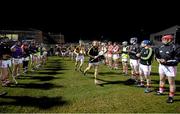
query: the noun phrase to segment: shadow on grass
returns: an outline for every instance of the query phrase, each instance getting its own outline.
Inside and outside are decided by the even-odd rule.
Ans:
[[[159,73],[157,72],[151,72],[151,76],[159,76]]]
[[[103,82],[100,84],[102,85],[115,84],[124,84],[124,81],[112,81],[101,79],[97,79]]]
[[[58,60],[52,60],[50,61],[46,62],[49,64],[61,64],[63,63]]]
[[[175,84],[180,86],[180,80],[175,80]]]
[[[180,84],[180,80],[175,80],[176,87],[176,91],[180,91],[180,86],[179,88]],[[152,84],[159,84],[159,80],[151,80]],[[167,79],[166,80],[165,84],[169,86],[169,83]]]
[[[62,106],[68,103],[66,102],[68,101],[63,100],[62,97],[45,97],[47,96],[38,97],[22,96],[4,96],[0,98],[13,99],[14,101],[7,102],[3,101],[5,102],[0,102],[0,106],[11,105],[17,106],[28,107],[37,107],[41,109],[48,109],[55,106]]]
[[[43,81],[49,81],[57,79],[60,79],[60,77],[51,76],[47,75],[48,76],[20,76],[19,79],[29,79]]]
[[[159,80],[151,80],[151,83],[154,84],[159,84]],[[168,84],[168,80],[167,79],[165,83]]]
[[[174,102],[180,102],[180,99],[176,99],[175,97]]]
[[[167,88],[163,88],[165,89],[163,95],[164,95],[168,96],[169,94],[169,87],[165,87]],[[180,94],[178,93],[176,93],[180,91],[180,87],[176,87],[175,97],[176,96],[180,96]],[[157,92],[159,89],[159,87],[154,87],[154,91]]]
[[[111,72],[99,72],[98,74],[103,76],[108,75],[121,75],[123,73]]]
[[[117,75],[119,76],[123,73],[111,72],[99,72],[98,75],[102,76],[106,76]],[[86,73],[89,74],[93,75],[95,73],[91,71]]]
[[[67,70],[69,69],[65,69],[60,67],[54,67],[52,68],[45,68],[41,69],[43,70],[56,71],[63,70]]]
[[[10,88],[19,88],[32,89],[39,89],[46,90],[56,88],[61,88],[64,86],[60,85],[56,85],[49,83],[35,84],[37,83],[20,83],[14,86],[10,86]]]
[[[53,71],[49,72],[51,71],[47,72],[43,71],[39,71],[39,72],[34,73],[36,74],[40,74],[51,75],[64,74],[61,72]]]
[[[68,69],[64,69],[62,65],[62,62],[60,62],[60,59],[55,59],[57,60],[53,60],[47,63],[49,64],[45,66],[46,67],[42,69],[45,70],[57,71],[62,70],[66,70]]]

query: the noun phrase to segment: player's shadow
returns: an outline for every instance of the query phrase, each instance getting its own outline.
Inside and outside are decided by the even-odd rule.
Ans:
[[[43,70],[54,71],[67,70],[69,70],[64,68],[58,67],[53,67],[51,68],[43,68]]]
[[[55,72],[56,71],[69,70],[65,68],[64,67],[62,64],[62,63],[60,59],[54,59],[56,60],[52,60],[48,62],[48,66],[47,64],[42,70],[50,71]]]
[[[151,80],[151,83],[154,84],[158,84],[158,86],[160,81],[158,80]],[[168,84],[169,84],[167,78],[165,83]]]
[[[111,72],[99,72],[98,75],[103,76],[109,75],[107,76],[115,75],[119,75],[119,76],[123,73]],[[95,73],[91,71],[86,73],[89,74],[93,75]]]
[[[180,91],[180,86],[178,86],[177,88],[176,86],[176,91]]]
[[[30,107],[36,107],[42,109],[48,109],[55,106],[62,106],[67,104],[67,101],[63,100],[61,96],[55,97],[49,97],[45,96],[39,97],[23,96],[3,96],[0,98],[9,99],[13,99],[13,101],[4,101],[0,102],[0,106],[4,106],[8,105],[9,106],[13,105],[15,106]]]
[[[12,86],[9,87],[12,88],[19,88],[32,89],[36,89],[47,90],[55,88],[60,88],[64,87],[61,85],[57,85],[49,83],[38,83],[40,84],[34,83],[19,83],[19,84]]]
[[[52,71],[39,71],[34,74],[38,74],[49,75],[51,75],[64,74],[62,72]]]
[[[159,76],[159,73],[157,72],[151,72],[151,74],[149,75],[154,76]]]
[[[151,83],[154,84],[159,84],[159,80],[151,80]]]
[[[107,76],[112,75],[119,75],[119,76],[123,73],[118,72],[120,73],[114,72],[99,72],[98,74],[102,76],[104,76],[109,75]]]
[[[116,84],[124,84],[124,81],[113,81],[101,79],[96,79],[102,82],[99,84],[102,85],[103,87],[103,85]]]
[[[175,80],[175,84],[180,86],[180,80]]]
[[[176,86],[176,90],[179,90],[180,92],[180,86],[179,88],[180,84],[180,81],[179,80],[175,80],[175,83],[177,87]],[[154,84],[159,84],[160,81],[158,80],[151,80],[151,83]],[[167,79],[166,80],[165,84],[168,84],[169,86],[169,83]]]
[[[180,99],[176,99],[175,97],[174,102],[180,102]]]
[[[45,81],[49,81],[57,79],[60,79],[60,77],[58,77],[47,75],[43,76],[45,75],[41,76],[36,76],[32,75],[34,76],[22,76],[18,78],[21,79],[29,79],[34,80]]]
[[[161,95],[168,96],[169,94],[169,87],[165,87],[167,88],[164,88],[164,93]],[[154,91],[156,92],[159,91],[159,87],[154,87]],[[175,91],[175,96],[180,96],[180,94],[176,92]],[[180,87],[176,87],[176,91],[180,91]]]
[[[52,60],[47,62],[49,64],[61,64],[63,63],[59,60]]]

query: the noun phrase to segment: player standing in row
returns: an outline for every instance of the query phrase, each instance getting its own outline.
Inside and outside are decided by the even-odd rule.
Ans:
[[[128,62],[129,56],[128,52],[129,48],[128,43],[129,42],[125,41],[123,42],[122,43],[122,49],[121,58],[123,70],[123,74],[128,75]]]
[[[111,41],[108,42],[107,54],[107,58],[108,62],[107,60],[108,63],[107,63],[110,69],[114,68],[113,67],[112,61],[113,51],[113,46]]]
[[[141,52],[136,55],[139,57],[140,57],[139,72],[140,79],[140,83],[139,85],[140,87],[144,87],[144,77],[146,80],[146,86],[145,93],[148,93],[152,91],[150,87],[151,87],[151,80],[150,78],[151,66],[154,55],[154,52],[151,46],[150,47],[151,43],[149,40],[143,40],[141,43],[141,48],[142,46]]]
[[[119,52],[120,54],[120,49],[119,45],[115,42],[114,42],[112,51],[113,55],[112,57],[113,59],[113,67],[114,69],[118,69],[119,65],[119,61],[120,57]]]
[[[21,42],[19,41],[17,41],[16,44],[11,47],[12,54],[13,60],[13,76],[16,77],[20,75],[20,72],[22,64],[22,59],[23,55],[21,46]]]
[[[173,98],[175,94],[175,88],[176,90],[175,82],[175,78],[177,74],[177,66],[180,61],[180,47],[174,44],[173,43],[174,39],[172,35],[166,35],[162,37],[162,43],[163,43],[160,47],[156,48],[155,52],[156,58],[159,64],[159,70],[160,80],[159,87],[159,91],[157,91],[158,96],[159,95],[162,95],[164,91],[166,77],[167,77],[169,84],[169,96],[167,100],[167,103],[173,103]]]
[[[134,37],[130,39],[130,43],[131,45],[129,47],[129,55],[130,59],[131,73],[131,78],[136,80],[137,82],[139,78],[139,57],[136,56],[136,54],[140,52],[140,48],[138,44],[137,43],[137,39],[138,38]]]

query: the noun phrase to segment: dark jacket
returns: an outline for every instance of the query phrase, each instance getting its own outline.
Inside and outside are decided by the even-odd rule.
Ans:
[[[153,59],[154,53],[153,49],[151,47],[149,48],[142,48],[141,52],[140,63],[144,65],[151,65]]]
[[[138,44],[133,44],[135,45],[130,45],[129,50],[130,48],[129,53],[130,60],[131,59],[135,59],[136,60],[140,58],[135,55],[140,52],[140,46],[139,48]]]
[[[98,56],[99,52],[98,47],[96,47],[92,46],[89,50],[88,53],[89,58],[90,56],[89,62],[91,63],[100,61],[99,60],[99,58],[94,59],[95,56]]]
[[[180,47],[179,45],[171,44],[166,44],[160,45],[162,46],[156,48],[155,51],[155,55],[157,59],[163,59],[167,62],[164,63],[161,63],[161,64],[169,66],[177,66],[177,65],[180,61]]]

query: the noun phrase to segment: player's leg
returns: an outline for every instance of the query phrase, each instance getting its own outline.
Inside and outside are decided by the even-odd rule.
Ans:
[[[146,79],[146,86],[145,93],[147,93],[152,92],[151,87],[151,79],[150,74],[151,70],[151,66],[146,66],[144,69],[144,75]]]
[[[159,91],[157,91],[158,96],[159,95],[163,94],[165,85],[166,76],[162,65],[159,65],[159,74],[160,78],[159,87]]]
[[[168,78],[169,86],[169,96],[167,100],[167,103],[173,103],[174,99],[173,101],[173,98],[175,94],[176,87],[175,84],[175,79],[177,71],[177,68],[175,66],[166,67],[170,70],[168,70],[169,72],[169,74],[167,74]]]
[[[144,80],[145,74],[144,69],[144,65],[140,64],[139,68],[139,72],[140,82],[138,85],[140,87],[144,87]]]
[[[75,66],[75,70],[77,70],[78,64],[80,60],[79,56],[76,57]]]
[[[81,69],[84,62],[84,56],[81,56],[79,68],[78,67],[79,71],[81,71],[82,73],[82,69]]]
[[[100,84],[100,83],[97,78],[98,72],[98,65],[95,65],[95,69],[94,76],[95,78],[94,83],[96,84]]]
[[[88,67],[85,69],[83,73],[84,73],[84,76],[86,74],[88,70],[90,70],[93,65],[93,63],[89,63]]]

